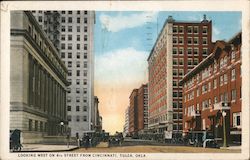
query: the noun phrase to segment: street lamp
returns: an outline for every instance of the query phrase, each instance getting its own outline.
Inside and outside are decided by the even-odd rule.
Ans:
[[[224,111],[222,111],[223,121],[223,137],[224,135],[223,142],[223,147],[227,147],[227,141],[226,128],[226,121],[225,123],[226,117],[225,119],[226,115],[226,112]]]
[[[62,121],[60,122],[61,130],[61,136],[62,134],[62,133],[64,122]]]

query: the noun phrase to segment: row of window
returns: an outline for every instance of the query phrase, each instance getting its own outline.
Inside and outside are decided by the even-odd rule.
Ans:
[[[81,76],[81,71],[80,70],[76,70],[76,75],[77,77]],[[72,70],[68,70],[68,76],[72,76]],[[87,74],[87,70],[84,70],[83,72],[83,76],[85,76],[86,78]],[[86,68],[87,68],[87,66],[85,67],[85,66],[84,64],[84,68]],[[87,84],[87,83],[86,82],[86,84]]]
[[[64,53],[66,52],[61,52],[61,58],[66,58],[64,57],[71,58],[73,57],[72,52]],[[87,52],[84,52],[83,54],[83,58],[86,59],[88,58],[88,56]],[[78,59],[82,58],[81,57],[81,56],[80,52],[77,52],[76,57]],[[67,53],[67,57],[66,55]]]
[[[80,79],[76,79],[76,83],[74,84],[78,85],[81,85],[81,80]],[[83,79],[83,85],[87,85],[87,79]],[[72,79],[68,79],[69,84],[71,85],[72,83]]]
[[[203,42],[199,43],[199,37],[187,37],[186,42],[187,44],[192,45],[200,45],[198,44],[206,45],[208,44],[208,40],[207,37],[202,37],[202,41]],[[174,35],[173,40],[173,44],[177,44],[181,45],[179,44],[183,44],[185,43],[184,41],[184,37],[175,37]]]
[[[197,55],[198,57],[199,53],[199,48],[194,48],[188,47],[186,53],[189,55]],[[185,48],[181,47],[176,48],[178,47],[173,47],[173,55],[178,55],[176,54],[183,55],[184,53],[184,49]],[[208,49],[207,48],[203,48],[202,50],[202,54],[205,55],[209,54],[208,53]]]
[[[72,14],[74,12],[70,11],[67,11],[68,14]],[[61,11],[61,14],[66,14],[66,11]],[[81,14],[81,11],[76,11],[77,14]],[[87,15],[88,13],[88,11],[84,11],[84,14]],[[40,12],[39,11],[39,13],[40,13]]]
[[[78,116],[80,115],[74,116],[68,115],[67,118],[68,121],[71,122],[75,121],[76,122],[81,122],[79,121],[87,122],[88,121],[87,116]]]
[[[67,66],[68,68],[71,68],[72,67],[72,61],[68,61],[68,63]],[[81,67],[81,64],[80,61],[77,61],[76,64],[75,64],[77,68]],[[87,68],[88,65],[87,65],[87,62],[85,60],[83,65],[84,68]],[[84,71],[84,75],[86,71],[86,74],[87,74],[87,70]],[[85,76],[86,76],[86,75]]]
[[[72,41],[72,39],[73,35],[69,34],[68,36],[67,34],[67,41]],[[81,36],[80,35],[76,35],[76,41],[81,41]],[[61,40],[64,41],[66,40],[66,35],[61,35]],[[83,40],[86,41],[88,40],[88,36],[86,35],[84,35]]]
[[[69,95],[67,98],[67,102],[72,102],[72,99]],[[83,97],[83,102],[85,103],[89,102],[87,100],[87,97]],[[74,102],[80,102],[81,98],[80,97],[76,97],[76,101]]]
[[[80,106],[76,106],[75,109],[76,112],[80,112]],[[83,112],[87,112],[87,106],[83,106],[82,110]],[[67,106],[67,111],[72,111],[72,106]]]
[[[67,45],[67,49],[72,50],[72,43],[68,43]],[[66,49],[66,48],[65,45],[66,47],[65,43],[61,43],[61,49]],[[76,44],[76,49],[79,50],[81,49],[81,45],[80,44]],[[87,50],[88,46],[87,44],[84,44],[83,49],[86,50]]]
[[[76,88],[75,93],[80,93],[80,88]],[[86,94],[87,94],[87,88],[83,88],[83,93]],[[67,93],[72,93],[72,92],[70,88],[68,88],[67,91]]]
[[[195,33],[193,34],[198,34],[199,32],[199,26],[187,26],[187,33],[190,34]],[[184,33],[184,26],[173,26],[173,33]],[[203,34],[207,34],[208,32],[208,27],[206,26],[202,26],[202,32]]]
[[[40,121],[40,122],[37,120],[35,120],[29,119],[28,126],[29,127],[28,130],[31,131],[35,131],[46,132],[47,128],[47,122],[44,122]]]
[[[67,32],[73,32],[73,26],[68,26],[68,28]],[[61,30],[62,32],[66,32],[66,26],[61,26]],[[76,30],[77,32],[81,32],[81,26],[76,26]],[[89,27],[85,26],[84,25],[83,30],[85,33],[88,32],[88,28]]]
[[[61,17],[61,22],[63,23],[73,23],[73,17],[67,17],[67,22],[66,21],[66,17]],[[74,17],[76,18],[76,22],[79,23],[81,23],[81,18],[79,17]],[[84,17],[83,22],[85,24],[89,23],[88,22],[88,21],[87,17]]]

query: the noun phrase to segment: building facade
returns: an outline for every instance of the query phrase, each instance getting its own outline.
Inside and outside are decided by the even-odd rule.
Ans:
[[[84,132],[94,131],[93,121],[94,119],[92,118],[94,105],[94,92],[93,88],[94,70],[94,54],[93,47],[95,16],[94,11],[33,11],[33,14],[50,39],[54,41],[59,51],[59,55],[65,64],[68,70],[68,81],[70,82],[70,86],[67,89],[67,118],[69,122],[69,126],[71,129],[71,137],[82,137]]]
[[[182,86],[178,84],[182,77],[206,57],[210,53],[212,33],[212,22],[207,20],[205,15],[203,20],[198,22],[181,22],[176,21],[170,16],[169,16],[162,29],[148,58],[149,84],[148,82],[149,98],[149,122],[148,126],[152,133],[161,133],[169,136],[164,137],[171,140],[173,133],[182,133]]]
[[[67,74],[67,70],[66,67],[58,55],[58,52],[44,31],[42,30],[31,12],[25,11],[11,11],[11,20],[10,63],[10,130],[19,129],[22,131],[22,138],[23,143],[38,143],[43,142],[45,136],[55,136],[60,135],[65,128],[61,124],[67,124],[66,113],[66,90],[68,83],[66,78]]]
[[[131,94],[129,98],[130,99],[129,114],[129,134],[132,135],[136,134],[138,130],[138,89],[134,89]]]
[[[227,135],[233,141],[240,141],[241,133],[241,107],[242,103],[241,94],[241,80],[242,82],[241,73],[241,33],[240,33],[227,42],[223,41],[218,41],[216,42],[211,54],[185,76],[181,82],[183,85],[183,125],[185,133],[195,130],[197,131],[206,130],[211,131],[215,137],[223,138],[223,119],[222,112],[226,113],[225,119]]]
[[[125,123],[123,129],[124,127],[123,131],[123,135],[124,137],[128,135],[129,133],[129,107],[127,107],[125,111]]]
[[[145,129],[148,129],[148,88],[147,84],[143,84],[138,90],[138,131],[141,131]]]

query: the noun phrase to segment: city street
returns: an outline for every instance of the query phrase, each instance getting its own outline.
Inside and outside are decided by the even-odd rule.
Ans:
[[[159,146],[147,145],[138,145],[136,146],[128,146],[110,147],[106,147],[88,148],[89,149],[82,148],[74,150],[72,151],[75,152],[84,152],[88,153],[99,152],[106,152],[110,153],[114,152],[129,153],[239,153],[241,152],[240,148],[238,149],[224,149],[204,148],[199,147],[181,146],[163,146],[157,145]]]

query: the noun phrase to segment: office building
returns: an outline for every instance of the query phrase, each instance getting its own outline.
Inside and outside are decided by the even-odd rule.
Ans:
[[[66,130],[66,125],[67,121],[66,116],[66,91],[68,83],[66,78],[67,76],[67,71],[66,67],[58,55],[58,52],[51,41],[43,30],[42,30],[31,12],[27,11],[11,11],[11,20],[10,31],[11,35],[10,44],[10,130],[21,129],[21,137],[22,143],[43,143],[46,136],[55,136],[62,135],[62,132]]]
[[[204,20],[195,22],[181,21],[174,20],[172,16],[168,17],[152,49],[148,59],[149,82],[148,84],[149,108],[148,127],[152,133],[157,133],[164,134],[166,139],[171,139],[173,134],[182,134],[182,86],[178,84],[182,77],[201,61],[209,55],[212,42],[211,44],[212,32],[212,22],[206,19],[204,14]]]
[[[217,138],[223,138],[223,112],[225,112],[226,132],[229,140],[234,141],[241,141],[241,130],[242,126],[241,117],[241,108],[242,103],[241,88],[242,81],[241,72],[241,33],[239,33],[227,42],[223,41],[218,41],[216,42],[211,54],[187,74],[185,76],[181,82],[183,85],[183,132],[186,133],[194,131],[209,131]]]

